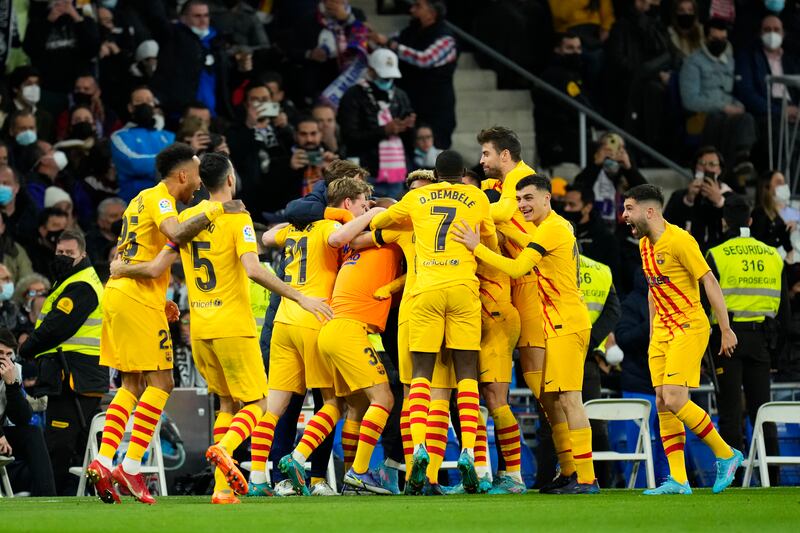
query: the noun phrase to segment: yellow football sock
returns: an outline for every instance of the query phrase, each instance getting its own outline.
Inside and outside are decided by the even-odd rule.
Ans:
[[[407,480],[410,473],[413,460],[413,443],[410,426],[409,407],[409,403],[408,398],[404,398],[401,411],[400,426],[406,470],[405,474]]]
[[[278,420],[277,416],[270,412],[266,412],[259,421],[251,437],[251,481],[258,483],[262,483],[266,482],[266,467],[274,437],[275,426]]]
[[[344,468],[346,473],[352,465],[354,461],[358,444],[360,428],[360,421],[350,419],[346,418],[343,423],[341,439],[343,452]]]
[[[685,438],[685,431],[683,423],[673,414],[668,411],[658,412],[661,439],[665,454],[669,464],[670,475],[679,483],[685,483],[687,480],[684,452]]]
[[[131,474],[136,474],[135,468],[130,468],[133,464],[140,465],[145,452],[151,441],[155,428],[159,421],[163,409],[169,397],[169,393],[152,386],[148,386],[140,398],[133,415],[134,423],[129,446],[125,458],[124,470]]]
[[[710,418],[706,412],[690,400],[674,415],[710,448],[716,457],[722,459],[728,459],[733,456],[733,452],[730,446],[724,441],[715,428]]]
[[[558,458],[561,474],[565,476],[570,476],[576,471],[576,467],[573,455],[572,443],[570,438],[570,434],[568,426],[566,422],[552,425],[552,437]]]
[[[390,413],[386,408],[378,404],[372,403],[368,408],[361,422],[358,447],[353,465],[353,470],[360,475],[368,470],[372,453],[380,437]]]
[[[220,411],[217,416],[214,424],[213,435],[213,443],[218,445],[229,429],[233,416],[231,413],[224,412]],[[224,475],[219,468],[216,468],[214,474],[215,483],[214,488],[214,492],[230,489],[230,488]]]
[[[480,416],[476,432],[476,437],[474,449],[474,465],[476,469],[487,468],[487,470],[489,465],[488,456],[488,446],[487,431],[485,423]],[[479,471],[479,477],[481,474]]]
[[[431,401],[428,417],[427,425],[426,448],[429,454],[430,458],[427,470],[427,477],[431,483],[438,483],[438,473],[444,458],[447,441],[449,422],[449,401],[440,399]]]
[[[594,482],[596,478],[593,465],[592,454],[592,432],[590,427],[569,431],[575,467],[578,474],[578,482],[582,484],[590,484]]]
[[[263,417],[263,411],[260,406],[254,404],[250,404],[238,411],[231,421],[229,429],[219,444],[230,453],[233,453],[243,441],[250,437],[259,420]]]
[[[430,382],[427,378],[414,378],[411,383],[408,400],[409,404],[410,427],[413,445],[415,448],[425,442],[427,431],[427,419],[431,399]]]
[[[317,447],[323,442],[336,426],[341,414],[335,405],[325,404],[307,423],[303,434],[300,441],[295,449],[295,453],[299,454],[305,461]]]
[[[521,464],[520,432],[518,424],[509,406],[505,405],[494,410],[491,414],[495,424],[495,431],[496,439],[498,439],[505,463],[507,472],[520,472]]]
[[[122,439],[131,413],[136,405],[137,401],[136,396],[125,388],[119,388],[107,410],[100,448],[99,449],[99,455],[107,460],[106,467],[110,467],[116,452]]]
[[[326,478],[322,477],[311,477],[309,485],[310,487],[314,487],[317,484],[326,481]]]
[[[537,400],[541,397],[542,383],[542,371],[535,371],[533,372],[525,372],[523,375],[524,380],[529,389],[531,390],[534,396]]]
[[[479,406],[478,382],[473,379],[463,379],[457,383],[457,405],[462,436],[462,450],[467,449],[467,450],[474,449],[478,423],[480,415]]]

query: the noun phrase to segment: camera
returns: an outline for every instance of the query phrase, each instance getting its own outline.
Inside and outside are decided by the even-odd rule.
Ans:
[[[269,118],[273,118],[278,116],[280,112],[280,104],[276,102],[264,102],[259,104],[257,110],[257,120],[263,120]]]
[[[323,163],[323,150],[320,148],[313,150],[308,150],[307,155],[310,166],[321,166]]]

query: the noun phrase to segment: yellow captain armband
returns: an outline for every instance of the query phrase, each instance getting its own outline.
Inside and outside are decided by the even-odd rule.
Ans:
[[[224,213],[224,208],[222,202],[214,201],[216,202],[209,202],[209,204],[205,210],[204,213],[211,223],[212,222]]]

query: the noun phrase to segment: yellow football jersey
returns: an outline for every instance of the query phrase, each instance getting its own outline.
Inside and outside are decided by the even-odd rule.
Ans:
[[[476,273],[479,283],[479,291],[482,308],[482,318],[485,320],[493,316],[492,314],[499,308],[501,304],[511,303],[511,284],[509,276],[500,270],[482,261],[479,261]],[[499,249],[494,251],[499,253]]]
[[[414,226],[416,258],[415,264],[417,277],[412,290],[414,295],[424,292],[459,285],[466,285],[478,294],[478,281],[475,275],[477,263],[473,254],[463,245],[454,241],[450,229],[452,223],[464,221],[472,227],[480,226],[481,236],[495,248],[497,241],[495,226],[490,214],[490,204],[485,194],[474,186],[442,182],[425,186],[408,192],[402,200],[374,218],[371,225],[373,229],[384,228],[410,219]]]
[[[117,244],[117,248],[124,261],[134,264],[153,260],[165,246],[167,238],[159,229],[162,222],[167,219],[178,215],[175,205],[175,200],[170,194],[165,184],[161,182],[154,187],[141,191],[129,204],[123,214],[121,231]],[[170,279],[170,272],[168,268],[162,275],[154,279],[117,278],[108,280],[107,288],[116,288],[140,303],[158,309],[163,309],[166,302],[166,292]]]
[[[405,229],[397,228],[377,229],[372,232],[374,242],[379,246],[393,243],[397,245],[401,248],[406,264],[406,276],[404,288],[398,312],[398,322],[403,323],[409,319],[411,298],[412,290],[416,281],[415,257],[416,258],[414,231],[409,224]]]
[[[340,253],[339,249],[331,247],[328,243],[329,236],[341,227],[340,223],[330,220],[320,220],[300,229],[290,225],[278,232],[276,238],[278,245],[284,248],[286,266],[284,276],[284,281],[305,295],[313,297],[321,297],[330,300],[338,272]],[[282,298],[274,321],[320,330],[321,324],[313,314],[305,310],[292,300]]]
[[[699,279],[711,270],[704,258],[695,239],[689,233],[674,225],[666,223],[666,229],[654,246],[648,238],[642,238],[639,243],[644,272],[656,310],[653,327],[653,340],[667,341],[679,334],[706,333],[709,328],[709,322],[700,302]]]
[[[519,231],[515,236],[527,248],[515,259],[504,258],[481,244],[476,248],[475,253],[478,258],[500,269],[513,277],[518,277],[533,269],[537,276],[538,290],[542,304],[545,333],[546,337],[562,336],[591,328],[591,322],[580,289],[580,280],[579,255],[576,241],[570,223],[552,211],[539,226],[532,238]]]
[[[197,339],[212,339],[230,337],[255,337],[256,329],[250,306],[249,280],[240,259],[243,254],[250,252],[257,254],[257,243],[252,221],[247,213],[221,215],[179,250],[186,281],[191,318],[191,336]],[[183,211],[178,217],[182,222],[206,211],[208,202],[204,201]]]

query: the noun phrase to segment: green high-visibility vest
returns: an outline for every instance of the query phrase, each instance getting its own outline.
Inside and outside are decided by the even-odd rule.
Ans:
[[[100,304],[103,293],[103,285],[93,267],[90,266],[75,273],[58,286],[46,299],[36,323],[36,328],[39,327],[63,292],[71,283],[84,282],[89,284],[95,292],[98,300],[98,304],[74,335],[62,343],[60,346],[64,352],[75,352],[87,355],[99,357],[100,353],[100,345],[102,317],[102,309]],[[45,353],[51,353],[56,350],[53,350]],[[67,312],[66,308],[61,310]]]
[[[268,308],[271,294],[269,290],[263,287],[250,279],[250,295],[251,309],[255,320],[257,333],[255,338],[259,339],[263,328],[266,312]],[[274,274],[274,270],[269,263],[261,262],[262,266],[271,273]]]
[[[767,317],[774,318],[778,311],[780,304],[783,262],[776,249],[749,236],[732,238],[706,252],[714,259],[718,272],[720,285],[728,311],[732,314],[734,322],[763,322]],[[712,314],[712,324],[717,323],[717,318]]]
[[[591,322],[593,325],[600,315],[603,309],[607,298],[610,292],[612,284],[612,275],[609,267],[580,254],[580,276],[581,282],[580,286],[583,296],[583,298],[589,312]]]

